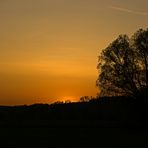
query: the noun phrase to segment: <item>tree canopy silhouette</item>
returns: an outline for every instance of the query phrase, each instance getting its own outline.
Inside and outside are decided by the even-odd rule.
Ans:
[[[130,38],[126,35],[121,35],[106,48],[106,49],[102,50],[101,54],[99,57],[99,61],[97,69],[98,69],[99,73],[100,73],[96,83],[99,88],[100,88],[102,97],[103,96],[110,95],[127,95],[132,96],[138,99],[141,95],[143,97],[141,98],[146,98],[148,94],[148,29],[144,30],[145,29],[140,29]]]

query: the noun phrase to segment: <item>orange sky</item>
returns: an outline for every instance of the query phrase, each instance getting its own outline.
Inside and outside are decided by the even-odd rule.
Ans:
[[[148,24],[147,20],[148,18],[148,1],[144,0],[103,0],[41,0],[9,0],[5,1],[0,1],[0,17],[1,21],[0,26],[0,105],[32,104],[33,103],[49,103],[60,100],[68,100],[77,101],[80,97],[85,95],[94,96],[96,95],[98,91],[95,85],[96,80],[98,75],[96,67],[97,65],[97,57],[100,51],[104,48],[121,33],[132,34],[139,28],[146,28]]]

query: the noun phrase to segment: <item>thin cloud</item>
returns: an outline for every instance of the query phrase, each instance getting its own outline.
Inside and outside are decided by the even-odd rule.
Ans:
[[[130,13],[139,15],[148,16],[148,12],[135,11],[133,10],[120,7],[110,6],[109,8],[119,11],[126,12],[126,13]]]

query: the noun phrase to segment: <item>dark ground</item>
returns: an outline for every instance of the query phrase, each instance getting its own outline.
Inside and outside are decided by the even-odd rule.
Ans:
[[[32,148],[40,147],[44,148],[48,147],[55,148],[53,147],[75,148],[79,147],[83,148],[87,147],[92,148],[100,147],[101,148],[106,148],[110,147],[117,148],[148,148],[148,103],[141,103],[126,97],[116,97],[114,98],[105,98],[97,100],[92,100],[89,102],[83,102],[64,104],[56,104],[52,105],[42,104],[37,104],[29,106],[21,106],[9,107],[0,106],[0,148],[11,147],[18,147],[23,148],[34,147]]]
[[[73,128],[75,127],[61,128],[55,127],[49,128],[37,127],[39,128],[29,127],[25,127],[23,128],[0,128],[0,143],[1,147],[18,147],[22,148],[31,147],[52,147],[50,148],[59,147],[71,148],[84,147],[94,148],[97,147],[106,148],[110,147],[119,148],[147,148],[148,146],[148,130],[142,129],[131,129],[109,128],[99,128],[95,127],[95,128],[91,127],[85,128],[81,127]]]

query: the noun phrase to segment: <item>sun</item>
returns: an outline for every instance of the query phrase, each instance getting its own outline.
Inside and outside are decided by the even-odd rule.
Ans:
[[[72,96],[66,96],[62,97],[62,100],[60,101],[67,102],[76,102],[77,100],[77,98]]]

